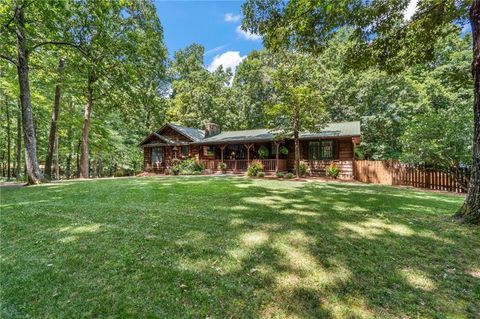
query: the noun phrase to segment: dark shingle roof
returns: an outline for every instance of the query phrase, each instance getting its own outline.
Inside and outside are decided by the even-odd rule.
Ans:
[[[226,142],[224,143],[253,141],[273,141],[275,137],[275,133],[268,129],[253,129],[255,130],[226,131],[211,137],[202,139],[199,143],[208,143],[212,144]],[[300,132],[300,139],[331,137],[354,136],[360,136],[360,122],[357,121],[353,122],[331,123],[319,132]]]
[[[192,139],[193,142],[197,144],[239,143],[246,142],[262,142],[273,141],[275,137],[275,133],[269,129],[256,129],[250,130],[228,131],[206,138],[204,138],[204,131],[199,129],[187,127],[172,123],[166,124],[186,136]],[[321,138],[330,137],[343,137],[360,136],[361,134],[359,121],[350,122],[331,123],[319,132],[301,132],[299,137],[302,139]],[[175,142],[163,136],[158,136],[158,133],[153,133],[166,144],[175,144],[180,142]],[[180,144],[186,143],[185,141]],[[146,141],[146,139],[141,144]]]
[[[169,123],[169,125],[175,129],[188,137],[190,137],[193,141],[197,142],[203,139],[205,134],[204,131],[196,128],[192,128],[183,126],[173,123]]]
[[[274,139],[274,134],[270,133],[269,129],[255,129],[251,130],[229,131],[222,132],[219,134],[203,139],[199,142],[204,143],[224,142],[239,141],[268,141]]]

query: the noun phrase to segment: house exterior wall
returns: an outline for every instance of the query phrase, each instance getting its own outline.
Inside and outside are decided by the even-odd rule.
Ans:
[[[354,146],[351,137],[346,138],[330,138],[333,142],[333,159],[310,161],[308,155],[308,143],[312,141],[319,141],[319,139],[305,140],[300,140],[300,159],[308,164],[313,175],[324,175],[326,167],[332,163],[334,163],[340,167],[342,177],[346,178],[350,178],[353,174]],[[175,156],[172,146],[162,146],[164,149],[164,163],[159,167],[152,164],[152,147],[144,147],[144,167],[145,171],[154,172],[162,172],[166,166]],[[221,158],[219,145],[213,145],[215,149],[214,155],[205,155],[203,145],[191,144],[188,147],[188,154],[187,158],[193,158],[198,161],[203,160],[217,160]],[[293,171],[295,163],[294,140],[287,140],[284,144],[288,150],[288,155],[285,156],[287,161],[287,170]],[[168,138],[183,143],[187,142],[184,136],[170,129],[171,132],[167,132]],[[271,142],[267,143],[257,143],[250,150],[250,159],[258,158],[258,150],[261,145],[269,146]],[[182,159],[181,149],[181,145],[178,145],[177,158]],[[270,154],[270,158],[275,158],[274,154]],[[165,132],[162,132],[162,135],[166,136]]]

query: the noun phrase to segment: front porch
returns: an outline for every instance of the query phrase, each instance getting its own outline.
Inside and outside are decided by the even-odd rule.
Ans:
[[[225,163],[227,167],[227,171],[234,172],[245,172],[252,161],[258,161],[262,163],[264,168],[264,171],[268,172],[283,171],[287,170],[287,159],[278,159],[278,163],[276,159],[265,159],[235,160],[226,159],[228,160],[211,159],[213,160],[203,159],[199,161],[205,169],[213,172],[218,171],[218,166],[221,162]]]

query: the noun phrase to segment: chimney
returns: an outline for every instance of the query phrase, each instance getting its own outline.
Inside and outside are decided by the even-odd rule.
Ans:
[[[220,127],[218,124],[212,123],[206,123],[205,126],[205,138],[209,138],[208,137],[214,136],[220,133]]]

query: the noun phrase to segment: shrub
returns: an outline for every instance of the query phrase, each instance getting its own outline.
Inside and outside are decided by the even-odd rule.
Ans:
[[[287,147],[283,146],[282,145],[279,149],[279,153],[282,155],[288,155],[289,152]]]
[[[304,163],[301,162],[299,165],[299,171],[300,177],[305,177],[307,174],[308,170],[308,166]]]
[[[173,159],[171,163],[172,166],[169,169],[171,174],[176,175],[182,174],[183,175],[188,175],[193,174],[196,172],[200,172],[203,170],[203,166],[199,163],[194,160],[195,159],[190,159],[182,161],[177,159]]]
[[[180,173],[180,167],[179,165],[175,165],[176,166],[172,166],[170,169],[170,173],[173,175],[179,175]]]
[[[218,165],[218,170],[223,171],[221,172],[225,173],[227,169],[227,164],[223,162],[220,162]]]
[[[263,171],[264,168],[262,163],[259,161],[256,160],[251,162],[247,169],[247,175],[250,176],[257,176],[258,173]]]
[[[166,168],[164,171],[165,175],[170,175],[171,173],[170,169]]]
[[[175,166],[180,164],[181,162],[181,160],[177,158],[175,158],[170,161],[170,166]]]
[[[336,178],[339,176],[340,170],[338,166],[336,164],[332,163],[326,168],[326,172],[327,176],[337,179]]]
[[[259,157],[263,159],[263,158],[267,158],[269,155],[269,150],[263,145],[259,148],[258,153]]]
[[[276,174],[277,178],[284,178],[285,176],[286,175],[282,172],[277,172]]]
[[[201,175],[201,171],[195,171],[191,174],[196,175]]]
[[[265,172],[261,171],[257,173],[257,177],[258,177],[262,178],[265,177]]]
[[[286,174],[285,173],[285,178],[290,179],[294,177],[294,174],[290,172]]]

